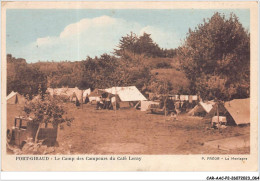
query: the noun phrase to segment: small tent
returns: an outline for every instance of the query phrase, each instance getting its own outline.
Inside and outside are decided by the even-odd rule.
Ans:
[[[246,99],[235,99],[231,101],[225,103],[224,105],[225,107],[232,117],[237,125],[244,124],[246,124],[250,123],[250,99],[248,98]]]
[[[24,104],[26,101],[25,97],[20,94],[17,92],[12,91],[6,98],[7,102],[7,104]]]
[[[79,101],[79,100],[75,92],[74,91],[70,99],[71,102],[75,102]]]
[[[219,103],[218,106],[218,111],[220,116],[226,116],[227,118],[227,124],[230,125],[236,125],[249,124],[250,122],[250,99],[248,98],[246,99],[234,99],[234,100],[223,103]],[[215,105],[212,109],[206,116],[205,118],[207,119],[212,118],[212,117],[217,115],[217,105]]]
[[[204,116],[210,112],[213,107],[213,105],[216,103],[212,101],[204,102],[200,101],[193,109],[188,112],[188,115],[193,116]]]
[[[83,90],[81,90],[76,87],[74,88],[68,88],[67,93],[69,96],[70,94],[70,101],[73,102],[79,101],[80,103],[82,100]]]

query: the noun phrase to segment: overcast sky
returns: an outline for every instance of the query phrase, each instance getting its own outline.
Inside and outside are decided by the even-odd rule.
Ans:
[[[163,10],[106,10],[45,10],[20,10],[7,10],[7,20],[6,33],[7,53],[11,53],[15,58],[25,58],[27,62],[48,61],[54,60],[55,61],[68,60],[73,61],[86,59],[87,56],[93,57],[98,56],[104,53],[111,53],[118,43],[120,38],[131,32],[141,35],[144,32],[150,33],[153,40],[163,48],[177,48],[185,38],[189,28],[193,29],[205,19],[209,18],[216,12],[220,12],[229,15],[232,11],[236,14],[244,27],[249,30],[249,26],[250,14],[249,10],[244,9],[226,10]]]

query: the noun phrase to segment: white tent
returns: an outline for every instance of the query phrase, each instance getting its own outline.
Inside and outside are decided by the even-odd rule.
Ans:
[[[201,101],[200,103],[199,101],[199,103],[207,113],[209,113],[213,107],[213,105],[216,103],[213,101],[209,101],[205,103]]]
[[[74,87],[76,88],[69,88],[69,94],[71,94],[71,100],[72,102],[76,102],[78,100],[80,103],[82,99],[83,91],[79,89],[77,88],[79,87]]]
[[[21,95],[17,92],[12,91],[6,98],[7,102],[7,104],[24,104],[26,101],[25,97]]]
[[[120,101],[124,102],[141,101],[147,100],[138,89],[134,86],[129,86],[127,87],[114,87],[106,89],[105,90],[106,92],[116,95],[120,98]]]
[[[83,99],[85,100],[87,96],[89,96],[91,92],[91,89],[90,88],[83,91]]]
[[[193,109],[188,112],[188,115],[205,115],[210,112],[213,107],[215,103],[214,101],[202,102],[202,101],[197,104],[199,105],[196,105]]]

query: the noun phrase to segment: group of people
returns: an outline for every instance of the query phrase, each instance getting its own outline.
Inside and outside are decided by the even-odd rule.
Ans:
[[[167,98],[166,102],[163,102],[166,100],[162,98],[161,97],[159,107],[162,108],[163,108],[165,105],[168,111],[169,109],[169,111],[174,113],[175,114],[183,113],[192,108],[197,104],[195,101],[190,102],[188,101],[184,101],[186,100],[182,101],[174,100]]]
[[[175,101],[174,105],[175,103],[175,109],[177,109],[181,112],[187,112],[187,110],[192,109],[197,103],[195,101],[191,102],[185,100],[183,101]]]
[[[97,103],[96,107],[97,111],[99,109],[113,109],[112,102],[111,104],[111,99],[110,98],[106,98],[100,97],[97,101],[96,99]]]
[[[96,108],[97,110],[102,109],[107,109],[111,110],[115,109],[119,109],[119,104],[116,100],[115,96],[108,95],[104,97],[100,96],[98,100],[96,100],[97,102]]]

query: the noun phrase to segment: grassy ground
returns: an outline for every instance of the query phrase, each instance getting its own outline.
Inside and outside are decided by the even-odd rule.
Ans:
[[[177,121],[170,120],[166,120],[163,115],[148,114],[132,108],[115,111],[107,110],[96,110],[94,106],[88,105],[84,105],[83,109],[74,107],[76,106],[70,103],[63,105],[66,107],[69,117],[74,117],[75,119],[70,127],[64,125],[64,129],[60,130],[58,134],[59,150],[70,154],[248,154],[250,151],[250,147],[226,151],[211,148],[204,146],[204,143],[211,140],[215,140],[230,137],[249,134],[250,130],[250,126],[238,127],[227,127],[226,129],[218,130],[209,129],[211,123],[198,117],[191,117],[184,115],[180,115]],[[14,105],[8,105],[8,116],[7,127],[11,127],[13,123],[13,117],[20,114],[22,108]],[[54,154],[60,154],[57,150]]]

